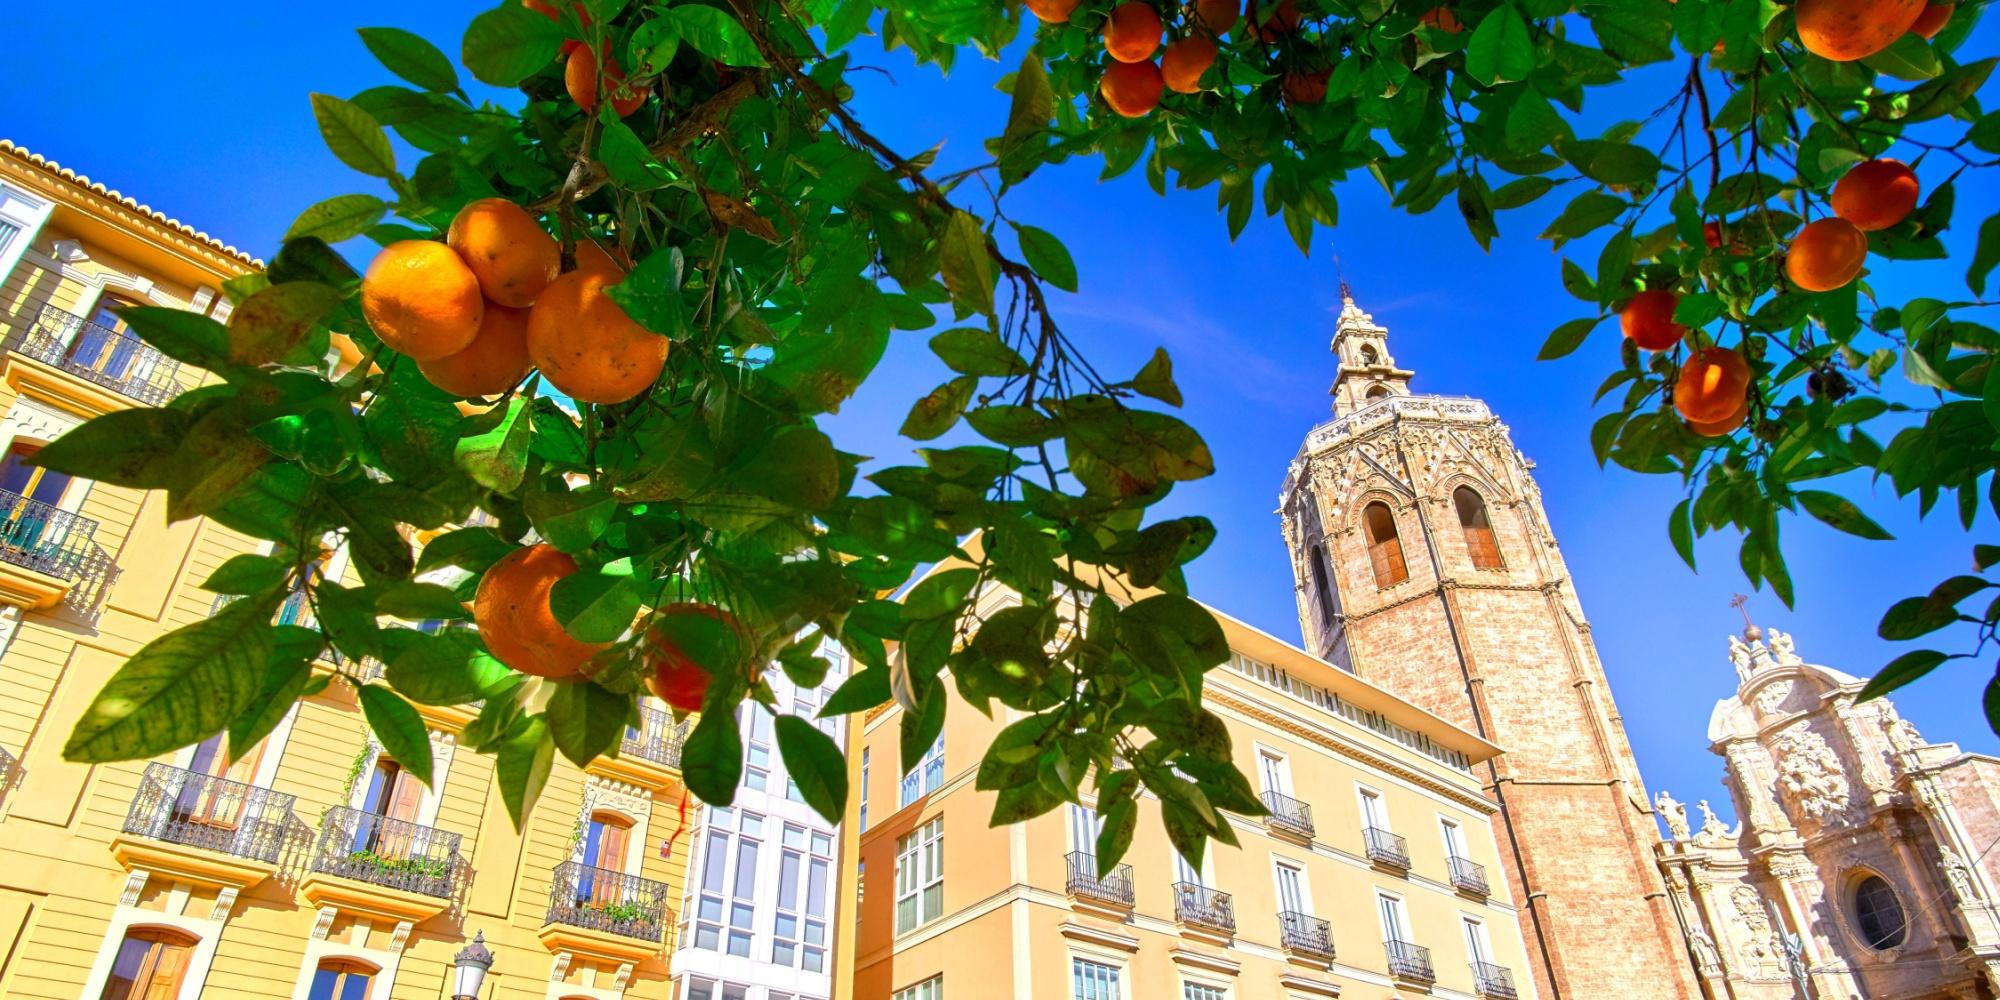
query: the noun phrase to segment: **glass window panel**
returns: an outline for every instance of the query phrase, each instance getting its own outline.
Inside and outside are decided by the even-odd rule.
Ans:
[[[778,904],[781,908],[789,910],[797,908],[799,874],[801,855],[794,851],[786,851],[782,854]]]
[[[826,893],[829,869],[828,861],[822,859],[814,859],[810,864],[807,908],[809,913],[815,916],[824,916],[826,912]]]
[[[734,895],[740,899],[749,899],[755,897],[759,843],[745,840],[739,844],[737,852],[737,861],[734,886]]]
[[[702,888],[708,891],[719,892],[723,890],[723,879],[726,868],[726,857],[730,838],[726,833],[710,831],[704,850]]]
[[[784,825],[783,842],[785,847],[804,849],[806,833],[804,828],[788,823]]]
[[[812,852],[821,855],[831,855],[831,841],[829,835],[821,833],[814,833],[812,839]]]
[[[812,972],[819,972],[823,970],[823,953],[820,949],[808,947],[804,949],[804,959],[802,965],[805,971]]]
[[[749,933],[740,931],[732,931],[729,936],[727,954],[739,957],[749,957],[750,951],[751,938]]]

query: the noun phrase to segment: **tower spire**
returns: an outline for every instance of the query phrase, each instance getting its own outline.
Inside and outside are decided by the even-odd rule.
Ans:
[[[1387,330],[1356,304],[1350,287],[1343,275],[1339,280],[1341,301],[1331,348],[1338,362],[1336,377],[1330,390],[1335,416],[1345,416],[1385,396],[1409,394],[1409,382],[1414,373],[1397,367],[1387,348]]]

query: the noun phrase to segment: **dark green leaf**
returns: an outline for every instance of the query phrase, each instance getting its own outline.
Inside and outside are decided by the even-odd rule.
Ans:
[[[251,554],[240,554],[229,559],[215,570],[202,584],[202,588],[218,594],[247,595],[276,589],[282,584],[290,568],[289,564],[275,557]]]
[[[1856,696],[1856,701],[1866,701],[1877,698],[1917,680],[1950,658],[1944,653],[1932,650],[1916,650],[1902,654],[1879,671]]]
[[[365,194],[348,194],[326,199],[307,209],[297,217],[282,239],[288,241],[313,236],[328,243],[337,243],[361,235],[381,220],[389,206],[379,198]]]
[[[1807,490],[1798,492],[1797,498],[1808,513],[1822,522],[1843,532],[1874,540],[1893,540],[1893,536],[1859,510],[1856,505],[1844,497],[1824,491]]]
[[[384,178],[398,177],[393,150],[383,129],[368,112],[350,102],[328,95],[314,93],[309,98],[322,136],[328,147],[344,164],[367,175]]]
[[[1533,43],[1526,23],[1512,5],[1507,5],[1489,12],[1476,27],[1468,45],[1465,58],[1466,70],[1473,78],[1488,86],[1525,79],[1535,68]]]
[[[461,61],[478,80],[495,86],[511,88],[549,64],[556,56],[564,35],[556,23],[518,3],[507,0],[499,6],[476,16],[469,25],[462,42]]]
[[[427,726],[416,709],[385,686],[367,683],[357,690],[358,699],[365,718],[386,753],[405,769],[427,786],[431,785],[433,774],[433,759]]]
[[[1023,256],[1031,269],[1045,281],[1063,290],[1074,292],[1078,287],[1078,277],[1075,263],[1066,247],[1052,234],[1038,228],[1015,223],[1014,226]]]
[[[555,685],[555,692],[550,699],[546,713],[550,733],[558,751],[579,768],[616,748],[624,734],[632,708],[632,697],[613,692],[595,683],[583,682]]]
[[[741,776],[743,749],[735,712],[704,712],[685,741],[682,752],[682,773],[689,790],[705,802],[717,806],[728,806],[732,801]]]
[[[363,42],[383,65],[397,75],[426,90],[448,92],[457,90],[459,86],[457,75],[449,59],[430,42],[408,31],[386,27],[358,29]]]
[[[778,715],[775,724],[775,733],[788,776],[797,786],[806,803],[830,823],[841,822],[849,792],[845,757],[839,746],[811,722],[793,715]]]
[[[968,375],[1002,377],[1026,374],[1029,370],[1028,362],[989,330],[970,328],[958,328],[939,333],[930,340],[931,349],[953,370]]]

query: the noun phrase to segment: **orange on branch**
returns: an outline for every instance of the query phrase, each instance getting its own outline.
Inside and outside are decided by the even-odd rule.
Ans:
[[[1794,284],[1805,291],[1822,292],[1843,287],[1857,277],[1862,269],[1868,249],[1867,236],[1847,219],[1828,217],[1806,224],[1795,237],[1787,253],[1785,265],[1787,274]]]
[[[1100,82],[1100,91],[1109,106],[1121,116],[1132,118],[1144,116],[1156,107],[1164,91],[1164,81],[1160,68],[1152,62],[1124,63],[1115,61],[1108,65]]]
[[[362,311],[370,326],[388,347],[419,361],[441,358],[464,349],[475,337],[483,320],[484,303],[475,274],[449,246],[429,240],[406,240],[390,244],[378,252],[364,276],[361,289]]]
[[[1463,30],[1463,24],[1450,6],[1440,6],[1425,12],[1420,19],[1426,25],[1448,34],[1457,34]]]
[[[503,198],[484,198],[469,203],[456,214],[448,228],[447,243],[476,275],[485,298],[502,306],[519,309],[529,307],[545,286],[556,277],[560,268],[560,246],[526,210]]]
[[[601,273],[579,269],[562,275],[549,285],[528,315],[527,348],[531,360],[550,384],[576,400],[601,404],[620,403],[645,393],[659,377],[668,355],[669,341],[634,322],[604,291],[620,279]]]
[[[1719,347],[1711,347],[1693,354],[1682,366],[1673,394],[1674,405],[1682,417],[1695,424],[1711,424],[1724,420],[1745,403],[1751,376],[1749,365],[1739,352]]]
[[[647,633],[646,652],[652,671],[646,680],[652,694],[685,713],[701,709],[712,676],[709,670],[677,645],[661,626],[674,617],[698,616],[710,618],[722,624],[736,638],[738,658],[747,659],[752,652],[752,636],[736,617],[727,611],[709,604],[688,602],[661,606],[653,627]]]
[[[502,662],[521,673],[557,679],[577,675],[584,664],[610,644],[584,643],[570,636],[554,616],[549,597],[555,583],[579,570],[571,556],[543,543],[513,551],[487,569],[477,589],[473,609],[474,622],[489,651]]]
[[[1800,41],[1808,51],[1833,61],[1851,61],[1861,59],[1885,49],[1910,29],[1924,11],[1926,0],[1801,0],[1793,7]]]
[[[1674,321],[1674,314],[1680,298],[1675,292],[1662,289],[1648,289],[1635,294],[1620,311],[1620,323],[1624,336],[1634,342],[1637,346],[1650,351],[1668,350],[1681,341],[1686,333],[1686,327]]]
[[[1179,93],[1195,93],[1201,89],[1200,79],[1216,59],[1217,49],[1211,41],[1201,36],[1188,36],[1169,45],[1162,57],[1160,67],[1165,86]]]
[[[418,369],[431,384],[446,392],[465,397],[495,396],[521,382],[531,368],[526,346],[527,310],[503,307],[489,302],[486,306],[483,320],[473,341],[463,350],[442,358],[417,362]]]
[[[1027,0],[1027,5],[1031,12],[1041,21],[1049,23],[1066,23],[1080,0]]]
[[[1955,8],[1955,4],[1931,2],[1927,4],[1909,30],[1928,40],[1933,38],[1949,23]]]
[[[1195,6],[1196,18],[1213,36],[1219,38],[1235,27],[1241,16],[1240,0],[1198,0]]]
[[[1289,102],[1302,105],[1315,105],[1323,102],[1328,90],[1328,83],[1331,72],[1329,68],[1311,72],[1287,72],[1282,80],[1282,89]]]
[[[1296,0],[1282,0],[1269,6],[1267,15],[1259,16],[1259,8],[1265,8],[1265,4],[1257,4],[1253,1],[1254,6],[1248,14],[1251,19],[1260,40],[1268,44],[1274,42],[1280,37],[1296,30],[1302,20],[1302,15],[1296,4]]]
[[[1867,233],[1888,228],[1902,222],[1916,207],[1920,193],[1920,184],[1911,168],[1896,159],[1881,158],[1856,164],[1834,185],[1830,201],[1835,214]]]
[[[567,91],[578,107],[587,113],[594,113],[597,107],[598,60],[586,45],[571,51],[566,62],[564,78]],[[610,96],[613,109],[622,118],[630,115],[645,103],[646,94],[629,86],[615,59],[609,56],[607,48],[603,71],[604,92]]]
[[[591,239],[579,239],[574,248],[576,266],[575,271],[597,273],[606,276],[611,283],[622,281],[627,271],[605,250]]]
[[[1709,422],[1699,422],[1689,421],[1688,426],[1693,432],[1706,437],[1716,437],[1728,435],[1744,425],[1749,413],[1750,403],[1747,396],[1737,409],[1721,420]]]
[[[1162,24],[1156,11],[1147,3],[1140,0],[1128,0],[1112,10],[1103,30],[1103,39],[1108,54],[1119,63],[1136,63],[1148,60],[1159,47],[1162,30]]]

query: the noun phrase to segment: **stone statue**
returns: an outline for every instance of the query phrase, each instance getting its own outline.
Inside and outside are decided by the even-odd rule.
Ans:
[[[1728,639],[1729,643],[1729,656],[1739,675],[1742,679],[1748,679],[1751,671],[1752,649],[1736,635],[1730,635]]]
[[[1804,819],[1825,822],[1844,812],[1850,804],[1851,790],[1838,756],[1819,734],[1804,726],[1797,726],[1779,734],[1771,743],[1781,787]]]
[[[1673,799],[1669,793],[1663,790],[1656,796],[1655,805],[1665,820],[1671,839],[1678,842],[1687,840],[1689,836],[1689,824],[1685,806]]]
[[[1769,632],[1768,647],[1781,665],[1799,665],[1802,661],[1795,651],[1793,635],[1772,628]]]
[[[1922,737],[1912,722],[1905,718],[1892,716],[1884,719],[1883,726],[1888,740],[1893,749],[1899,752],[1907,752],[1923,745]]]
[[[1712,811],[1707,800],[1700,800],[1697,805],[1704,819],[1695,842],[1707,847],[1731,840],[1731,832]]]
[[[1699,970],[1705,975],[1713,975],[1719,972],[1719,954],[1713,939],[1704,928],[1694,927],[1690,934],[1690,944],[1696,958]]]
[[[1963,903],[1969,904],[1977,902],[1978,895],[1973,883],[1968,866],[1961,856],[1947,844],[1940,847],[1941,861],[1955,896]]]

